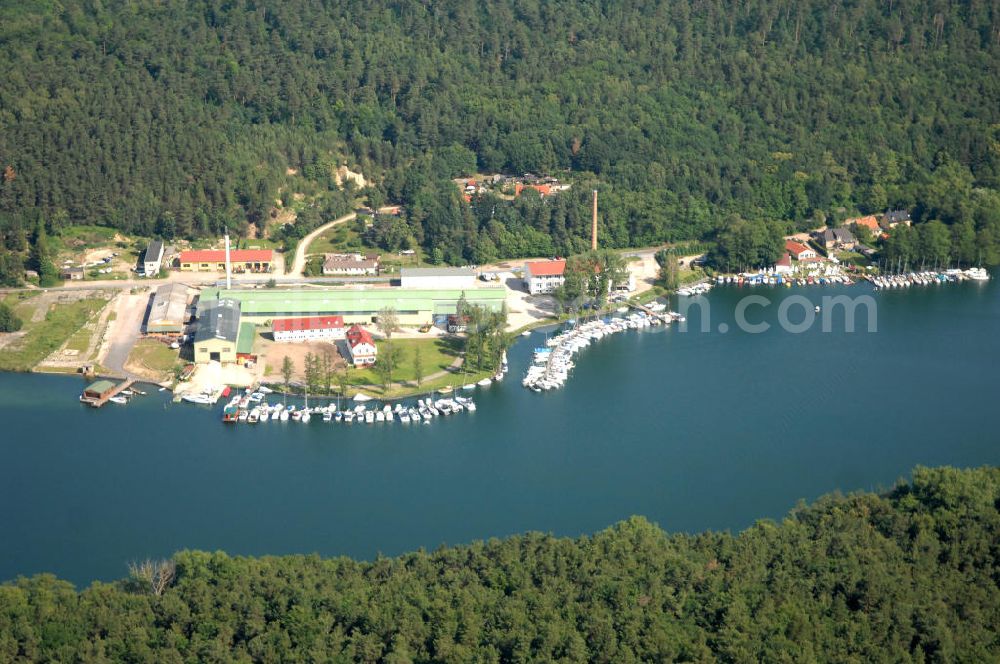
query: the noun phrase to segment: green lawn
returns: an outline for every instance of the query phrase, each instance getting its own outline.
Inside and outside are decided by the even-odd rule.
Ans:
[[[431,339],[397,339],[392,341],[392,346],[400,352],[399,363],[393,373],[393,382],[410,381],[415,380],[414,361],[416,347],[421,347],[421,359],[423,366],[423,375],[426,377],[446,369],[460,356],[461,341],[453,338],[433,338]],[[381,383],[381,378],[371,369],[349,369],[349,383],[353,385],[375,385]],[[381,354],[387,342],[379,339],[376,344]]]
[[[10,347],[9,346],[0,351],[0,370],[11,371],[29,371],[43,359],[61,346],[64,342],[81,329],[84,324],[107,304],[107,300],[103,298],[89,298],[74,302],[57,305],[46,314],[44,321],[37,323],[31,323],[32,302],[23,300],[14,309],[24,322],[25,336]]]

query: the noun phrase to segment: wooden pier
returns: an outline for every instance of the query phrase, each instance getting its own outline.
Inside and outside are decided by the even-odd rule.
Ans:
[[[93,394],[89,393],[91,388],[89,386],[80,398],[80,401],[89,405],[94,408],[98,408],[106,404],[108,400],[134,385],[137,380],[129,378],[97,394]]]

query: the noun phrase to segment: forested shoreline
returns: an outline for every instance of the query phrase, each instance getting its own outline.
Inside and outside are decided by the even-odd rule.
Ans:
[[[587,538],[567,539],[536,533],[365,562],[305,556],[247,558],[192,551],[175,554],[165,581],[138,567],[131,578],[115,583],[96,583],[81,591],[47,574],[0,585],[0,658],[4,661],[258,661],[415,662],[861,661],[868,662],[995,661],[1000,655],[996,626],[1000,621],[1000,512],[1000,471],[994,467],[971,470],[917,468],[912,479],[883,494],[830,495],[796,509],[780,522],[762,521],[740,533],[668,534],[638,516]]]
[[[343,210],[352,195],[334,184],[334,168],[347,163],[375,182],[374,198],[407,205],[407,232],[432,260],[458,263],[521,255],[572,254],[586,247],[589,189],[601,190],[602,240],[606,247],[640,246],[685,239],[707,239],[743,220],[789,230],[897,206],[913,210],[916,220],[969,225],[987,263],[1000,258],[1000,27],[1000,10],[991,2],[857,2],[852,4],[766,0],[738,4],[682,0],[604,4],[592,2],[304,2],[45,2],[8,3],[0,12],[0,227],[6,255],[24,258],[24,240],[42,219],[51,235],[70,224],[99,224],[142,235],[193,237],[249,233],[249,225],[266,225],[278,200],[288,203],[291,191],[306,194],[304,227]],[[475,171],[552,174],[575,184],[565,195],[507,203],[490,197],[467,204],[448,179]]]

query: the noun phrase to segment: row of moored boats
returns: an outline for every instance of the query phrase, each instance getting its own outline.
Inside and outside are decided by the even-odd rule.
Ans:
[[[619,318],[608,318],[598,319],[577,325],[548,339],[545,347],[535,348],[533,363],[528,369],[522,383],[527,388],[537,392],[559,388],[563,386],[574,366],[572,358],[576,353],[593,343],[615,333],[631,329],[638,329],[658,325],[663,322],[661,318],[640,312]]]
[[[466,411],[474,412],[476,408],[473,398],[455,395],[450,397],[418,399],[414,404],[406,405],[398,402],[394,407],[387,404],[380,407],[366,404],[357,404],[349,408],[339,408],[333,404],[311,407],[268,403],[262,399],[255,402],[255,394],[236,395],[223,409],[223,421],[229,423],[244,423],[253,424],[271,421],[294,421],[308,423],[314,418],[326,422],[361,423],[393,422],[412,423],[428,422],[432,419]]]
[[[907,288],[911,286],[924,286],[934,284],[968,281],[987,281],[990,277],[986,270],[980,267],[966,270],[950,269],[943,272],[935,271],[926,271],[887,275],[872,275],[867,278],[878,289],[884,289]]]

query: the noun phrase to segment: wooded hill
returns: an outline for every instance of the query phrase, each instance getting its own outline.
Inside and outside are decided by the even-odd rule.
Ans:
[[[987,0],[963,2],[859,0],[848,4],[807,0],[587,2],[364,1],[322,2],[90,0],[27,0],[0,7],[0,229],[33,228],[36,215],[44,218],[51,234],[70,222],[103,224],[142,234],[204,236],[265,219],[282,191],[330,191],[332,167],[345,161],[381,183],[377,197],[412,206],[411,235],[436,259],[457,262],[516,254],[573,253],[587,234],[587,189],[601,188],[603,236],[608,247],[710,236],[732,216],[799,225],[853,211],[876,212],[897,204],[915,209],[916,218],[971,222],[992,251],[1000,242],[1000,6]],[[555,174],[580,184],[559,210],[495,212],[495,200],[471,212],[443,179],[474,171]]]
[[[247,558],[187,551],[175,556],[176,577],[157,595],[146,582],[97,583],[80,592],[48,575],[0,586],[0,657],[3,661],[284,662],[664,662],[668,661],[737,662],[987,662],[999,659],[1000,589],[1000,470],[916,469],[912,481],[884,494],[831,495],[795,510],[779,523],[763,521],[741,533],[668,534],[638,517],[590,537],[560,539],[538,533],[366,562],[305,556]]]

